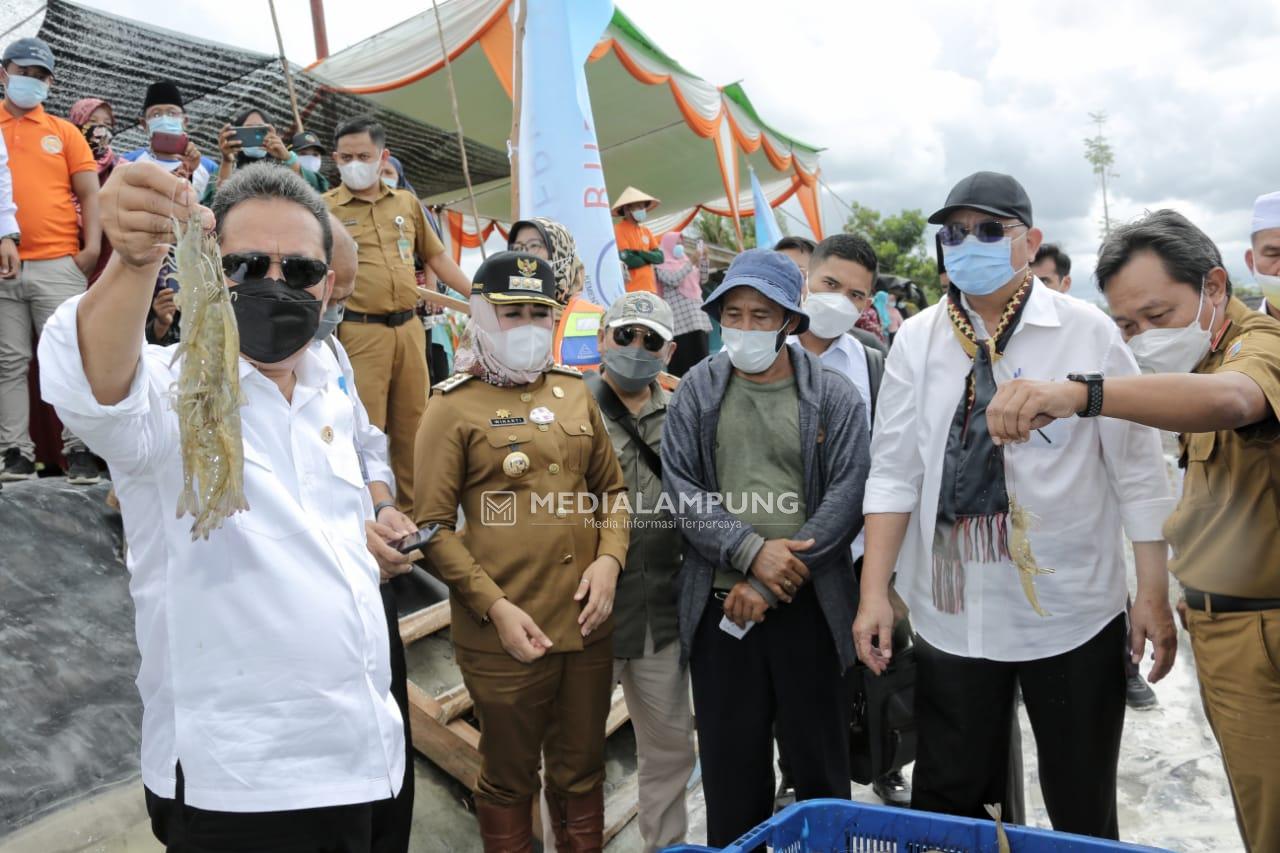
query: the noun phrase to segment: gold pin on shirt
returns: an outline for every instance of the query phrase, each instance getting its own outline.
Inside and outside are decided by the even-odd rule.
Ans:
[[[523,392],[520,396],[521,401],[526,403],[532,401],[532,394],[528,392]]]
[[[510,417],[510,411],[506,409],[498,409],[495,414],[497,418],[506,418]]]
[[[557,398],[564,398],[565,393],[561,387],[557,386],[553,386],[552,391],[553,395]]]
[[[334,436],[334,431],[332,427],[325,425],[321,431],[321,438],[326,443],[332,443]]]
[[[528,471],[530,464],[530,459],[526,453],[519,451],[513,451],[506,456],[503,462],[503,469],[507,476],[514,478],[518,478]]]

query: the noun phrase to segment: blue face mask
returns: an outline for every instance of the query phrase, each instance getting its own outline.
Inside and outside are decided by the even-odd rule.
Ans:
[[[169,116],[157,116],[147,121],[147,126],[150,136],[159,133],[180,134],[184,132],[181,118]]]
[[[266,157],[267,153],[266,149],[261,146],[252,146],[248,147],[242,148],[242,153],[247,157],[251,159],[261,159]]]
[[[1006,237],[995,243],[983,243],[970,233],[958,247],[943,246],[946,271],[951,281],[965,294],[979,296],[993,293],[1009,282],[1017,272],[1011,265],[1011,239]]]
[[[632,216],[635,222],[641,223],[647,220],[647,210],[643,208],[639,208],[632,211]]]
[[[33,109],[40,104],[47,98],[49,91],[48,83],[33,77],[10,75],[5,88],[6,96],[17,107],[24,110]]]

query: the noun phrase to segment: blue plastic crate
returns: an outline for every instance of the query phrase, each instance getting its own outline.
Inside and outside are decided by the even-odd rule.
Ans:
[[[723,849],[723,853],[741,853],[767,849],[783,853],[997,853],[998,847],[994,822],[823,798],[794,804]],[[1155,853],[1170,853],[1153,848],[1006,824],[1011,853],[1099,853],[1121,851]],[[716,853],[709,847],[685,845],[666,848],[665,853]]]

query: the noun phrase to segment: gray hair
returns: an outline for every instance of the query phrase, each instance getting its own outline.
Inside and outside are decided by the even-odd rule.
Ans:
[[[1210,237],[1179,212],[1169,209],[1162,209],[1147,214],[1112,231],[1099,248],[1095,274],[1100,292],[1104,291],[1110,279],[1139,252],[1150,251],[1158,257],[1170,278],[1201,292],[1206,275],[1214,268],[1225,267],[1220,252]],[[1232,289],[1229,275],[1226,283],[1229,296]]]
[[[221,234],[227,214],[240,203],[257,199],[266,200],[279,199],[296,203],[305,208],[314,216],[320,226],[326,264],[332,260],[333,235],[329,219],[329,211],[323,199],[299,176],[290,169],[275,163],[258,163],[241,168],[218,189],[211,205],[217,231]]]

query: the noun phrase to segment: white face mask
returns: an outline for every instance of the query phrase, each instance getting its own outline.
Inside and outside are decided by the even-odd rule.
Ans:
[[[298,158],[299,166],[312,172],[318,173],[321,169],[322,157],[319,155],[300,155]]]
[[[1280,308],[1280,276],[1263,274],[1257,271],[1255,266],[1253,276],[1269,306]]]
[[[496,335],[497,351],[496,356],[509,369],[515,371],[530,371],[542,369],[547,363],[549,357],[553,334],[551,329],[530,323],[500,332]]]
[[[365,162],[355,160],[338,167],[343,182],[349,189],[360,191],[370,188],[378,182],[381,165],[380,157],[371,161]]]
[[[748,331],[722,327],[721,333],[724,346],[734,367],[748,374],[758,374],[766,371],[774,364],[780,350],[780,331]]]
[[[1199,307],[1194,320],[1187,326],[1179,328],[1152,328],[1132,338],[1127,342],[1144,374],[1167,373],[1186,373],[1192,371],[1209,350],[1211,343],[1211,330],[1217,315],[1214,305],[1208,330],[1200,327],[1200,317],[1204,302],[1204,293],[1202,288]]]
[[[845,295],[835,292],[814,292],[804,301],[803,308],[810,318],[809,331],[821,339],[834,339],[851,330],[861,313]]]

